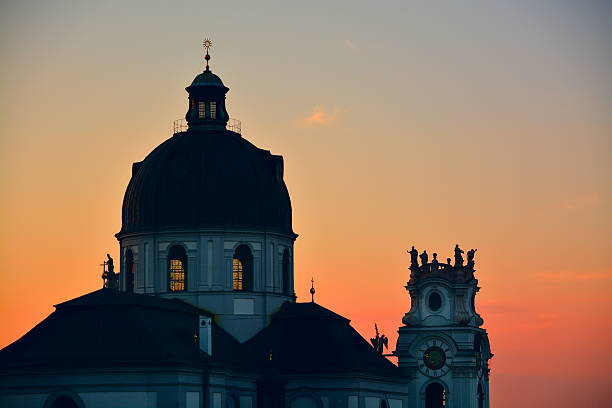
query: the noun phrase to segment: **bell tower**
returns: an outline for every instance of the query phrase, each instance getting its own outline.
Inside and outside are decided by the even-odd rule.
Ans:
[[[411,307],[402,320],[403,326],[399,328],[399,336],[394,354],[398,356],[398,366],[413,380],[411,392],[417,397],[417,408],[489,408],[489,375],[488,360],[492,357],[487,332],[482,328],[483,320],[475,309],[475,296],[479,290],[478,281],[474,276],[474,262],[475,248],[467,252],[467,265],[464,265],[463,252],[457,244],[455,248],[455,261],[453,266],[449,257],[445,263],[439,261],[435,252],[430,263],[426,250],[420,256],[414,246],[408,251],[411,256],[411,275],[406,287],[411,299]]]

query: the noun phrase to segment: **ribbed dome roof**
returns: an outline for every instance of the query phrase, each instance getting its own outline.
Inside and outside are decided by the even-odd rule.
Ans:
[[[218,76],[214,74],[207,68],[205,71],[196,76],[190,86],[217,86],[224,87],[222,80]]]
[[[174,135],[156,148],[141,163],[134,163],[132,175],[123,202],[121,231],[118,236],[129,233],[183,229],[217,228],[226,229],[259,229],[293,234],[291,206],[289,195],[283,179],[283,161],[281,156],[271,155],[269,151],[259,149],[236,133],[225,130],[191,130]]]

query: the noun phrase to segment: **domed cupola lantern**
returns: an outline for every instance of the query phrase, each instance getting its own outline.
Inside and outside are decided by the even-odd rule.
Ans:
[[[209,59],[210,61],[209,49],[213,43],[209,39],[205,39],[203,44],[206,50],[205,61],[206,59],[206,67],[204,71],[195,77],[191,84],[185,89],[189,94],[189,108],[185,117],[188,123],[190,129],[225,129],[229,118],[225,105],[226,94],[229,90],[218,76],[212,73],[209,67]]]

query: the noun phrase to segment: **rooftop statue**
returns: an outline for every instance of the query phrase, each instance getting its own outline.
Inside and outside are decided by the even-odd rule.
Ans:
[[[108,273],[110,274],[114,274],[114,262],[111,256],[107,252],[107,256],[108,260],[106,262],[108,269]]]
[[[119,274],[114,273],[114,262],[110,254],[107,254],[107,259],[100,265],[103,266],[103,272],[102,276],[103,282],[103,288],[119,289]]]
[[[460,249],[458,244],[456,244],[456,246],[454,250],[455,255],[455,267],[462,267],[463,265],[464,260],[462,255],[464,252],[464,251]]]
[[[433,264],[437,265],[439,262],[437,258],[437,253],[433,253],[433,255],[432,264]]]
[[[472,249],[467,252],[467,267],[473,270],[474,268],[474,260],[475,252],[478,250],[476,249]]]
[[[411,260],[410,270],[414,270],[418,269],[418,251],[416,250],[414,246],[411,247],[413,248],[409,251],[406,251],[410,254]]]
[[[371,342],[374,348],[378,353],[383,354],[383,346],[388,349],[388,338],[383,334],[378,335],[380,334],[379,333],[376,323],[375,324],[376,337],[370,339]]]
[[[428,254],[427,254],[425,249],[421,255],[420,254],[421,261],[421,265],[424,266],[428,263]]]

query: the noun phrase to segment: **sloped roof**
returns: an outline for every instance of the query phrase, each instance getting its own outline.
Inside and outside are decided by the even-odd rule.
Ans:
[[[270,325],[244,344],[245,352],[252,356],[258,366],[275,370],[280,374],[353,373],[370,373],[400,378],[402,374],[398,367],[376,352],[370,344],[355,330],[351,327],[349,320],[315,303],[287,303],[283,304],[280,310],[272,316]]]
[[[213,354],[212,358],[202,351],[194,340],[194,334],[198,332],[198,315],[209,313],[178,300],[169,300],[151,296],[131,294],[108,289],[102,289],[55,306],[57,310],[15,342],[0,351],[0,367],[53,367],[90,366],[177,365],[208,365],[240,359],[239,344],[232,336],[213,323]]]

